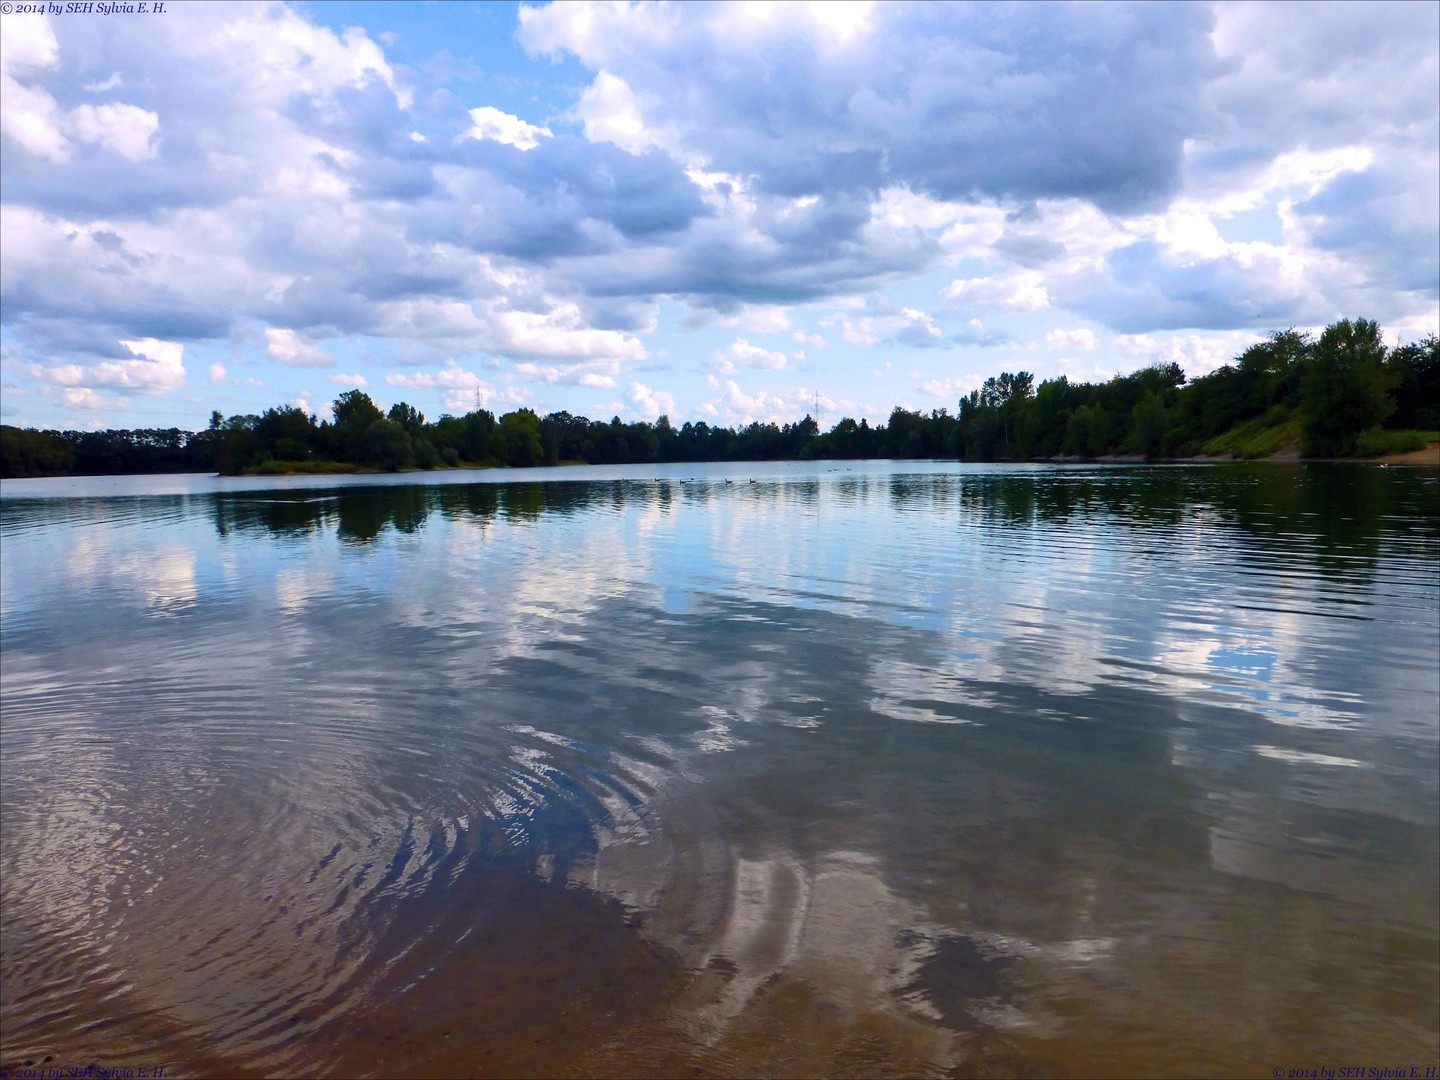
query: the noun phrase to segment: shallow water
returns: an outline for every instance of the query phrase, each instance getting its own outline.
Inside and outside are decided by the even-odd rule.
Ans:
[[[1360,466],[1099,468],[883,462],[651,467],[236,481],[180,477],[8,482],[0,488],[0,1064],[166,1066],[166,1075],[1267,1075],[1277,1066],[1436,1064],[1440,871],[1440,480],[1434,471]]]

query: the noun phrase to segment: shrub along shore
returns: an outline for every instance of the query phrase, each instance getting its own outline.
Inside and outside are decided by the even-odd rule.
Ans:
[[[0,427],[0,477],[210,471],[225,473],[323,473],[446,467],[859,458],[954,458],[977,461],[1072,459],[1178,460],[1218,458],[1362,458],[1420,450],[1440,437],[1440,354],[1434,337],[1388,349],[1376,322],[1346,319],[1331,325],[1317,338],[1291,330],[1275,333],[1215,372],[1189,381],[1176,363],[1160,364],[1101,383],[1072,383],[1064,376],[1035,385],[1030,372],[1002,373],[959,401],[956,415],[940,408],[927,414],[896,408],[883,426],[844,418],[823,434],[814,419],[726,428],[697,423],[594,421],[562,411],[543,416],[525,408],[497,417],[484,408],[431,422],[404,401],[383,412],[363,391],[353,389],[337,397],[330,422],[289,405],[227,418],[214,411],[207,430],[152,429],[79,432]]]

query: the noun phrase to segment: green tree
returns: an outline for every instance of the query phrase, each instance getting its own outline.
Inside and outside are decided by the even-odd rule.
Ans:
[[[421,433],[425,426],[425,416],[412,406],[402,401],[392,406],[387,416],[390,421],[400,425],[413,437]]]
[[[1034,377],[1032,373],[1021,371],[1015,374],[1003,372],[997,382],[1001,432],[1004,449],[1007,456],[1013,456],[1015,449],[1015,433],[1018,419],[1024,411],[1033,395]]]
[[[71,471],[74,465],[74,453],[64,440],[55,437],[54,433],[7,426],[0,427],[0,474],[7,478],[33,476],[62,475]]]
[[[364,461],[394,471],[414,463],[414,450],[412,440],[401,425],[384,418],[373,421],[364,434]]]
[[[254,453],[258,456],[263,453],[282,460],[307,460],[311,455],[311,442],[316,433],[316,427],[312,417],[302,409],[292,406],[284,406],[268,409],[253,426],[255,441]]]
[[[384,419],[384,415],[369,396],[359,389],[353,389],[338,396],[333,403],[334,424],[339,427],[348,427],[355,426],[365,430],[376,421]]]
[[[523,408],[500,417],[499,429],[504,441],[504,460],[509,466],[524,467],[539,465],[544,461],[544,452],[540,437],[540,419],[533,410]]]
[[[1387,360],[1396,382],[1394,396],[1397,407],[1386,424],[1391,427],[1414,430],[1440,430],[1440,343],[1432,333],[1426,339],[1393,349]]]
[[[333,402],[334,429],[331,440],[331,449],[341,460],[356,462],[369,460],[368,436],[373,425],[384,419],[384,415],[368,395],[356,388],[338,396]]]
[[[1169,416],[1163,401],[1155,391],[1144,391],[1131,412],[1129,442],[1134,449],[1152,458],[1160,453],[1163,441],[1169,426]]]
[[[1067,435],[1066,446],[1072,452],[1082,457],[1088,457],[1102,452],[1110,445],[1112,428],[1109,414],[1099,404],[1086,404],[1074,410],[1067,423]]]
[[[1239,403],[1247,415],[1263,414],[1271,405],[1282,403],[1296,394],[1312,344],[1307,334],[1292,329],[1274,333],[1265,341],[1250,346],[1237,358],[1236,365],[1239,375],[1236,388]]]
[[[1308,357],[1300,388],[1300,411],[1306,456],[1331,457],[1353,455],[1361,433],[1382,423],[1396,408],[1389,395],[1400,374],[1386,364],[1386,351],[1377,322],[1346,319],[1328,326]]]

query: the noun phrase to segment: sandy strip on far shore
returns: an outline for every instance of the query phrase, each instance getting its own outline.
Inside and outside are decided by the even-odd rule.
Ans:
[[[1422,449],[1407,452],[1387,454],[1372,460],[1382,464],[1440,465],[1440,441],[1431,441]]]

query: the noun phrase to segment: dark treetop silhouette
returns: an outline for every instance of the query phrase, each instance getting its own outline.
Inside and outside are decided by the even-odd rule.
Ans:
[[[1003,373],[959,401],[958,416],[941,409],[925,414],[896,407],[885,426],[844,418],[823,434],[811,416],[783,426],[756,422],[736,429],[697,423],[594,421],[562,411],[542,417],[525,408],[498,417],[483,409],[430,422],[410,404],[398,402],[386,414],[358,388],[339,395],[328,423],[290,405],[227,418],[214,411],[207,430],[151,429],[86,432],[0,428],[0,475],[7,477],[189,471],[262,472],[428,469],[465,463],[518,466],[581,462],[593,464],[810,458],[956,458],[985,461],[1129,454],[1152,459],[1214,454],[1253,458],[1296,443],[1308,457],[1348,457],[1419,448],[1440,429],[1440,355],[1435,337],[1387,349],[1376,322],[1346,319],[1327,327],[1318,339],[1294,330],[1277,332],[1213,373],[1189,381],[1176,363],[1156,365],[1098,384],[1072,383],[1064,375],[1036,386],[1031,372]]]

